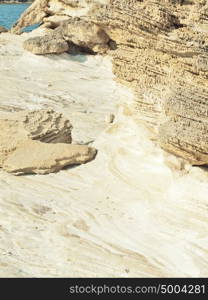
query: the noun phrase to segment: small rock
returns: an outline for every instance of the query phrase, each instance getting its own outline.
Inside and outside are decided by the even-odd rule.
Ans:
[[[108,123],[113,123],[114,119],[115,119],[115,115],[114,114],[110,114],[105,117],[105,122]]]
[[[0,33],[7,32],[8,32],[8,30],[2,26],[0,26]]]

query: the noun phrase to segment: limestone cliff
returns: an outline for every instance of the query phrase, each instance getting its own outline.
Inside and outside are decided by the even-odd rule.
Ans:
[[[153,134],[153,139],[164,149],[184,158],[193,164],[199,165],[208,163],[208,90],[207,86],[208,54],[208,1],[204,0],[164,0],[160,1],[154,0],[132,0],[86,1],[36,0],[17,23],[13,31],[18,32],[24,27],[32,24],[41,22],[53,31],[60,27],[63,20],[71,25],[75,17],[79,17],[86,22],[98,25],[110,39],[110,48],[108,52],[113,58],[114,73],[121,82],[133,88],[135,92],[135,102],[132,111],[139,121],[145,122]]]

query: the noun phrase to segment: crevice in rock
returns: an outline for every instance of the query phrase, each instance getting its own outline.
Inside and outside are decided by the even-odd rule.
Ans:
[[[72,42],[68,42],[69,48],[68,53],[72,55],[86,54],[91,55],[95,55],[98,54],[91,49],[87,47],[82,47],[77,45]]]
[[[118,46],[116,42],[117,41],[112,40],[111,38],[108,43],[109,49],[112,50],[117,50]]]

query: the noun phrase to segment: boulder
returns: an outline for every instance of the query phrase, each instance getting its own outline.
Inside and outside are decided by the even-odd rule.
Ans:
[[[71,42],[81,48],[88,50],[88,49],[96,53],[103,53],[107,51],[109,47],[108,48],[109,37],[101,27],[97,25],[87,21],[80,18],[75,18],[68,21],[62,22],[62,23],[55,31],[61,33],[64,38],[64,39],[70,43]]]
[[[11,113],[4,117],[0,118],[0,168],[8,155],[18,148],[18,146],[28,139],[33,140],[38,140],[45,143],[71,143],[71,132],[72,126],[70,122],[62,116],[63,115],[52,110],[38,110],[36,111],[24,111],[15,113]]]
[[[55,111],[51,109],[44,109],[40,110],[30,111],[26,111],[15,113],[13,117],[21,123],[27,133],[28,137],[34,140],[38,140],[47,143],[71,143],[72,140],[71,135],[72,126],[69,120],[65,118],[62,114]]]
[[[7,32],[8,30],[2,26],[0,26],[0,33]]]
[[[40,36],[31,38],[25,41],[23,44],[24,49],[31,52],[35,54],[57,54],[70,51],[68,52],[72,53],[76,52],[99,53],[105,53],[109,48],[109,36],[97,25],[86,21],[79,18],[73,18],[66,21],[61,22],[60,25],[51,32],[44,36]],[[44,26],[49,26],[46,22]]]
[[[46,54],[58,54],[66,52],[69,50],[69,46],[67,42],[62,38],[57,35],[49,34],[45,36],[41,36],[30,38],[23,43],[23,45],[24,49],[33,53],[33,54],[37,54],[41,55]]]

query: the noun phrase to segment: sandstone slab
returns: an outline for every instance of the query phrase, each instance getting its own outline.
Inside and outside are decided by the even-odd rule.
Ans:
[[[57,144],[50,144],[44,143],[37,141],[28,140],[23,143],[10,155],[8,157],[5,161],[2,167],[5,170],[16,175],[29,174],[46,174],[59,171],[66,166],[80,164],[84,163],[93,159],[96,154],[96,149],[88,147],[84,145],[71,145],[59,143]]]
[[[58,171],[65,166],[84,163],[94,158],[96,154],[96,150],[87,146],[75,145],[71,145],[71,131],[72,127],[71,123],[60,114],[52,110],[40,110],[36,111],[24,111],[15,113],[11,113],[6,117],[0,118],[0,167],[9,172],[19,175],[19,174],[32,173],[45,174]]]

